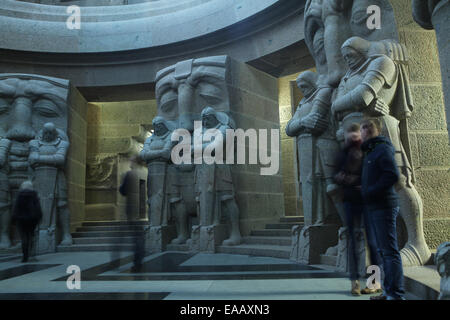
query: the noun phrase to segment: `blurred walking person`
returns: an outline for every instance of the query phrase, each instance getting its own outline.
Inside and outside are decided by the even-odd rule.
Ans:
[[[365,155],[364,157],[361,180],[363,200],[367,211],[368,221],[375,233],[376,242],[378,247],[382,262],[382,268],[384,272],[384,291],[382,295],[370,298],[374,300],[404,300],[404,283],[403,268],[397,240],[396,222],[399,211],[399,203],[398,196],[394,188],[399,179],[399,171],[394,157],[395,153],[395,149],[389,139],[381,135],[382,125],[380,121],[376,118],[371,118],[362,121],[360,130],[363,143],[361,147]]]
[[[21,237],[23,257],[22,262],[27,262],[30,254],[34,254],[35,245],[34,242],[34,236],[35,230],[42,218],[42,212],[40,203],[36,190],[35,192],[31,181],[24,181],[21,185],[14,207],[12,220],[16,223]]]
[[[126,173],[122,183],[119,189],[120,194],[126,197],[126,207],[125,209],[128,223],[132,221],[138,207],[138,199],[132,195],[136,195],[137,182],[139,181],[136,171],[139,165],[139,160],[137,156],[130,157],[130,170]],[[133,235],[134,251],[134,264],[132,270],[134,272],[139,272],[141,268],[144,255],[145,247],[145,240],[143,234],[136,230]]]

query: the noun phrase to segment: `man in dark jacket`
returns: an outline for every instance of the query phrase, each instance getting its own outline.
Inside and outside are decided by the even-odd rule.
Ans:
[[[371,118],[361,122],[361,135],[363,142],[361,147],[365,155],[363,162],[361,181],[362,194],[365,207],[368,213],[369,220],[368,222],[373,228],[379,251],[383,262],[384,280],[384,293],[380,296],[371,298],[376,299],[403,300],[404,290],[403,268],[397,241],[396,222],[399,210],[399,206],[398,197],[394,187],[399,178],[399,172],[394,158],[395,150],[388,138],[380,136],[381,128],[381,122],[375,118]]]
[[[33,238],[36,227],[42,218],[42,212],[40,202],[36,191],[34,191],[31,181],[24,181],[21,186],[17,198],[15,202],[12,220],[16,223],[20,233],[22,241],[22,245],[23,257],[22,262],[27,262],[33,243]]]

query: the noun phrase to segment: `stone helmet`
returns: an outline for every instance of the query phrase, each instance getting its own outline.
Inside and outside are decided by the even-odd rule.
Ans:
[[[351,48],[366,57],[367,57],[371,48],[371,42],[360,37],[355,36],[346,40],[341,47],[341,51],[342,50],[347,47]]]
[[[158,124],[162,123],[169,131],[173,131],[176,129],[176,125],[171,121],[167,120],[160,116],[155,116],[157,117],[153,118],[152,123],[153,127],[154,127]]]
[[[319,77],[317,73],[312,71],[304,71],[306,72],[302,72],[296,79],[297,85],[301,82],[307,82],[312,88],[317,89],[318,77]]]
[[[213,108],[209,106],[207,106],[202,110],[201,114],[201,118],[202,118],[208,115],[213,115],[218,121],[220,123],[223,125],[229,126],[233,129],[235,127],[234,122],[231,118],[230,116],[223,112],[217,111]]]

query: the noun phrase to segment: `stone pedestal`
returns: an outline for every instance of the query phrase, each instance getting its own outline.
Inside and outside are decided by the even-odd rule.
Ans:
[[[202,252],[215,253],[215,247],[221,245],[223,241],[227,238],[227,226],[223,224],[218,225],[202,226],[197,225],[192,227],[191,237],[188,241],[188,245],[190,250],[196,252]]]
[[[350,270],[348,251],[349,245],[349,235],[348,230],[345,226],[339,229],[339,240],[337,248],[337,255],[336,270],[343,272],[349,272]],[[366,267],[368,259],[367,254],[365,236],[363,229],[355,229],[356,251],[358,262],[358,272],[360,276],[364,276],[366,273]]]
[[[146,239],[146,251],[152,253],[162,252],[162,251],[166,250],[166,246],[176,237],[176,230],[175,226],[151,226],[147,232]]]
[[[336,245],[338,234],[338,226],[332,225],[310,225],[303,228],[299,234],[298,240],[292,242],[295,244],[291,253],[291,258],[296,257],[295,261],[296,261],[302,264],[320,264],[320,255],[324,253],[328,248]]]

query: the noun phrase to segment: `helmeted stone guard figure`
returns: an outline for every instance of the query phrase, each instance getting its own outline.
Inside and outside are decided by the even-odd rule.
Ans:
[[[54,252],[55,238],[52,234],[56,228],[56,219],[58,219],[61,230],[61,234],[62,238],[61,245],[72,245],[72,238],[70,232],[70,217],[67,200],[67,185],[64,172],[64,167],[69,146],[68,138],[62,131],[57,129],[53,123],[48,122],[34,140],[29,141],[30,152],[29,159],[29,163],[34,172],[34,180],[37,187],[41,203],[43,214],[42,221],[40,225],[39,244],[38,253],[50,252]]]
[[[149,235],[151,251],[161,251],[167,242],[165,229],[168,225],[171,218],[169,199],[170,189],[173,183],[176,179],[176,173],[171,168],[171,154],[173,143],[171,140],[171,134],[176,128],[174,123],[157,115],[152,122],[154,130],[154,134],[147,138],[144,144],[144,147],[140,154],[140,158],[147,163],[148,169],[148,199],[149,211],[150,231]],[[163,232],[162,228],[165,228]]]
[[[200,226],[218,226],[224,217],[228,218],[231,227],[228,239],[223,241],[223,245],[238,245],[241,241],[241,237],[239,225],[239,209],[235,200],[234,187],[230,165],[224,164],[225,154],[233,150],[225,150],[226,142],[226,130],[234,128],[233,120],[225,113],[217,111],[210,107],[207,107],[202,110],[201,116],[202,120],[202,130],[194,130],[194,145],[195,181],[196,198],[198,205],[198,214],[200,222]],[[213,130],[217,134],[211,142],[205,142],[203,139],[208,130]],[[208,155],[204,154],[206,149],[218,151],[223,150],[222,155],[210,153],[214,159],[207,159]],[[196,148],[195,141],[202,141],[201,152],[196,152]],[[202,236],[200,233],[200,246],[202,246]],[[203,159],[197,159],[196,156],[201,156]]]
[[[148,173],[149,177],[148,181],[149,185],[148,190],[148,203],[150,210],[149,218],[151,226],[167,225],[168,221],[168,217],[165,190],[167,177],[167,166],[170,161],[171,149],[172,149],[171,134],[175,128],[173,127],[175,126],[161,117],[158,116],[153,119],[152,123],[154,128],[154,134],[149,137],[145,142],[144,147],[140,155],[141,159],[147,163],[149,171]]]
[[[358,37],[351,37],[342,46],[342,53],[349,66],[349,71],[342,79],[336,93],[332,108],[332,112],[340,123],[340,128],[337,134],[338,140],[347,125],[360,120],[364,117],[378,117],[384,125],[382,134],[390,139],[396,150],[395,158],[401,174],[396,190],[400,198],[400,214],[406,225],[408,239],[406,244],[401,251],[402,261],[405,266],[414,265],[424,265],[429,259],[431,254],[424,238],[423,227],[423,208],[422,201],[412,182],[412,167],[405,152],[400,135],[399,120],[410,115],[412,108],[412,101],[409,90],[408,77],[403,68],[386,54],[397,55],[399,61],[401,58],[402,47],[394,41],[387,41],[371,42]]]

